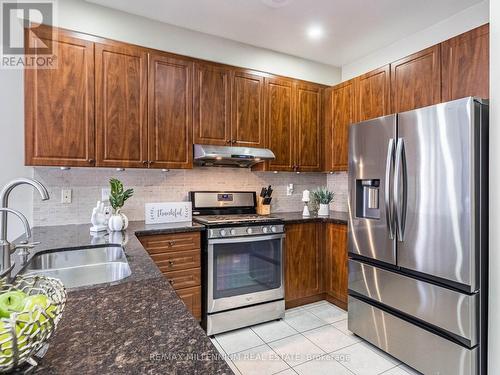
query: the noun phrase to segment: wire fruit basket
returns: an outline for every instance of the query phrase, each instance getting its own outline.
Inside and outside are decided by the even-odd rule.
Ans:
[[[39,275],[31,276],[18,276],[12,284],[6,284],[4,280],[0,280],[0,295],[10,292],[23,292],[27,297],[46,296],[41,298],[42,304],[34,303],[25,305],[22,311],[11,313],[9,318],[0,318],[0,372],[8,372],[27,364],[34,366],[36,362],[32,357],[44,346],[55,330],[61,318],[66,301],[66,290],[60,280]]]

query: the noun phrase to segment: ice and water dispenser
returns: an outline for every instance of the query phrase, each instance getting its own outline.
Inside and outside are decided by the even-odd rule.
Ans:
[[[356,216],[359,218],[380,219],[380,179],[364,179],[362,180],[356,180]]]

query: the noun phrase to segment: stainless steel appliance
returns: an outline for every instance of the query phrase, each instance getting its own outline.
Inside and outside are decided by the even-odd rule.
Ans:
[[[487,264],[488,102],[469,97],[455,101],[379,118],[351,125],[349,132],[349,290],[348,325],[350,330],[424,374],[441,375],[486,374],[487,314]]]
[[[250,167],[258,163],[275,159],[275,155],[271,150],[262,148],[241,147],[227,146],[201,145],[197,144],[194,147],[194,160],[195,164],[203,166],[236,167],[240,167],[245,168]]]
[[[202,299],[203,313],[202,324],[208,335],[212,335],[284,317],[285,308],[284,295],[283,252],[284,226],[281,220],[272,216],[256,216],[256,192],[191,192],[190,196],[193,204],[193,219],[207,226],[204,237],[202,271],[204,279]]]

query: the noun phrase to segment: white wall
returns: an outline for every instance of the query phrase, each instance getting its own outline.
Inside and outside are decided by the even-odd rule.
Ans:
[[[329,85],[340,82],[340,69],[335,67],[280,53],[265,49],[255,47],[225,39],[159,22],[112,9],[85,2],[81,0],[59,0],[58,7],[57,24],[62,27],[158,49],[232,65],[250,68]]]
[[[498,215],[500,208],[500,199],[497,193],[500,182],[500,146],[500,41],[500,1],[492,0],[490,11],[490,162],[490,193],[489,210],[490,214],[489,261],[490,268],[489,295],[489,375],[500,374],[500,268],[500,230],[500,219]]]
[[[489,1],[485,0],[450,17],[428,28],[396,42],[384,48],[382,48],[358,60],[342,66],[342,82],[392,62],[411,54],[436,44],[474,28],[487,23],[489,19]]]

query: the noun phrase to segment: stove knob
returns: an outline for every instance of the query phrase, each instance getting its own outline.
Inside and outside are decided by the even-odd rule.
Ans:
[[[219,233],[220,235],[220,236],[224,237],[228,234],[227,233],[225,229],[221,229]]]
[[[235,234],[236,236],[236,230],[235,229],[231,229],[230,232],[230,234],[234,236]]]
[[[276,226],[272,226],[271,229],[271,230],[273,233],[277,232],[277,227]]]
[[[252,234],[253,232],[252,228],[247,228],[246,232],[249,234]]]
[[[268,233],[269,232],[269,228],[267,227],[263,227],[262,229],[263,233]]]

